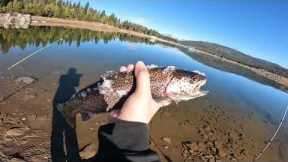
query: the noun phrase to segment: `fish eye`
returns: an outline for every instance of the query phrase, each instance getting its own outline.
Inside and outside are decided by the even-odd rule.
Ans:
[[[193,77],[192,78],[193,82],[197,81],[199,79],[197,78],[199,77],[195,76]]]

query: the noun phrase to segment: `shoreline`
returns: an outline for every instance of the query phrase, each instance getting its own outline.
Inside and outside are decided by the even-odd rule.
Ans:
[[[122,33],[127,34],[138,37],[150,39],[150,41],[163,43],[178,48],[183,48],[189,51],[199,54],[213,57],[213,58],[221,60],[221,61],[229,63],[240,66],[255,73],[256,74],[267,79],[275,82],[281,85],[284,89],[288,90],[288,78],[274,73],[272,73],[264,69],[259,69],[242,64],[239,63],[235,61],[224,58],[219,57],[210,53],[200,50],[194,48],[190,46],[184,45],[180,43],[162,39],[155,36],[153,36],[137,32],[124,29],[122,29],[109,25],[101,23],[95,22],[84,21],[74,20],[70,20],[58,18],[50,18],[38,16],[32,16],[31,19],[31,26],[43,26],[62,27],[77,28],[86,29],[94,31],[110,32],[111,33],[115,32],[118,33]]]
[[[195,53],[198,55],[206,56],[210,56],[215,59],[219,60],[226,63],[239,66],[252,72],[256,75],[266,78],[268,80],[275,82],[280,85],[282,90],[288,90],[288,77],[283,76],[275,73],[273,73],[263,68],[257,68],[240,63],[233,60],[228,59],[224,57],[220,57],[214,54],[201,50],[197,49],[192,46],[181,44],[181,43],[163,39],[155,36],[144,34],[142,33],[120,28],[110,25],[96,22],[77,20],[58,18],[54,18],[38,16],[31,16],[30,26],[34,26],[39,27],[43,26],[54,27],[60,27],[71,28],[84,29],[94,31],[106,32],[111,33],[121,33],[142,38],[148,39],[152,42],[157,42],[165,44],[176,48],[188,55],[190,52]]]
[[[214,59],[218,59],[219,61],[228,63],[248,70],[252,72],[261,77],[264,77],[265,79],[273,81],[277,83],[282,86],[283,90],[288,90],[288,78],[268,71],[267,70],[253,67],[238,63],[238,62],[214,55],[210,53],[203,51],[195,49],[194,48],[192,52],[199,55],[205,55],[209,57],[213,57]],[[189,50],[188,52],[185,53],[189,53]]]

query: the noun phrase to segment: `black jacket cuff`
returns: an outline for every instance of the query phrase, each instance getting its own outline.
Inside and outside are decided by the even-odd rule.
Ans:
[[[110,144],[117,148],[121,150],[138,151],[144,151],[149,149],[149,142],[148,125],[144,123],[136,122],[132,122],[120,120],[119,120],[114,123],[107,124],[100,127],[99,133],[99,137],[100,141],[104,140],[105,142],[109,141]],[[102,148],[101,143],[100,144],[100,148]],[[107,146],[103,146],[104,148]]]

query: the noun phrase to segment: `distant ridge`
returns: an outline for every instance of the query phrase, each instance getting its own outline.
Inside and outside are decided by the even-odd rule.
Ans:
[[[285,77],[288,78],[288,69],[285,68],[279,65],[259,58],[253,57],[251,56],[234,49],[221,45],[214,43],[207,42],[201,41],[179,41],[181,44],[192,47],[199,50],[212,54],[221,58],[225,58],[225,59],[234,61],[247,66],[259,69],[264,69],[272,73],[280,75]]]

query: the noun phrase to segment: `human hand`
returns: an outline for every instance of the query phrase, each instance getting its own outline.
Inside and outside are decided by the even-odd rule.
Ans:
[[[130,72],[134,70],[134,73],[136,78],[136,88],[135,90],[128,98],[124,103],[122,107],[119,111],[114,111],[111,113],[114,118],[123,120],[125,121],[140,122],[148,124],[152,118],[159,109],[160,107],[152,97],[151,93],[150,82],[150,78],[149,73],[144,63],[140,61],[138,62],[137,62],[134,69],[134,65],[131,64],[126,67],[122,66],[120,69],[121,72]]]

